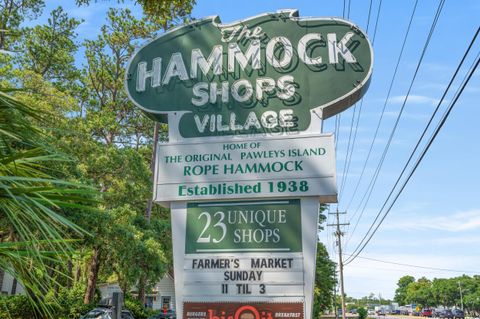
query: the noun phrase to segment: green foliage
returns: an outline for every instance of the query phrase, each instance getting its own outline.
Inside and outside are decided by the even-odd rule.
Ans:
[[[460,293],[460,289],[462,292],[463,302],[463,306],[467,313],[476,314],[480,313],[480,276],[476,275],[472,277],[464,275],[463,276],[445,279],[446,278],[435,278],[431,281],[423,277],[416,281],[412,281],[413,277],[409,276],[402,277],[399,281],[399,287],[401,280],[404,288],[406,284],[405,304],[411,303],[415,303],[423,307],[442,306],[450,308],[453,307],[462,308],[462,299]]]
[[[146,308],[141,304],[141,302],[127,295],[125,299],[125,309],[128,309],[133,315],[136,319],[145,319],[149,317],[155,312],[150,309]]]
[[[72,250],[71,243],[67,241],[72,231],[78,237],[86,233],[60,213],[60,208],[87,208],[79,203],[91,201],[84,196],[93,194],[92,190],[81,185],[50,177],[48,173],[48,165],[63,158],[54,153],[46,143],[41,130],[33,124],[33,120],[39,122],[44,121],[33,109],[10,96],[3,89],[0,93],[0,199],[0,220],[2,227],[0,249],[0,268],[15,277],[25,288],[31,303],[38,312],[48,314],[51,310],[42,297],[46,292],[58,285],[57,279],[66,275],[58,269]]]
[[[0,3],[0,30],[6,30],[10,33],[0,32],[0,50],[5,49],[10,49],[11,44],[14,42],[15,38],[19,33],[19,25],[26,19],[34,19],[40,15],[44,6],[44,1],[40,0],[2,0]]]
[[[329,257],[327,250],[323,243],[317,242],[316,268],[314,294],[313,318],[318,318],[320,314],[330,307],[333,298],[333,293],[336,284],[335,271],[335,264]],[[322,224],[326,221],[326,217],[321,213],[326,209],[325,205],[321,205],[319,215],[318,230],[323,230]]]
[[[433,296],[431,289],[432,283],[431,281],[424,277],[423,277],[414,282],[410,283],[407,287],[406,293],[406,297],[405,299],[407,303],[415,303],[423,307],[430,307],[434,305]]]
[[[28,297],[24,295],[16,295],[14,296],[4,296],[0,297],[0,318],[12,319],[35,318],[35,310],[32,305],[29,301]]]
[[[367,310],[365,308],[361,307],[360,306],[357,310],[358,315],[358,319],[366,319],[367,315]]]
[[[82,298],[85,287],[82,285],[75,285],[70,289],[64,288],[60,288],[58,292],[50,291],[45,298],[45,302],[49,304],[51,313],[49,318],[64,319],[76,319],[89,311],[95,307],[95,304],[83,305]],[[28,297],[24,295],[17,295],[13,296],[6,296],[0,297],[0,318],[22,319],[29,318],[36,318],[37,314],[34,307],[28,301]]]
[[[408,285],[414,282],[415,282],[415,278],[411,276],[404,276],[399,279],[399,280],[397,284],[397,288],[395,292],[394,301],[400,304],[400,305],[404,305],[408,302],[406,302],[407,290]]]
[[[22,54],[17,55],[18,63],[24,68],[32,71],[40,75],[45,79],[61,87],[65,87],[77,78],[79,74],[74,65],[74,55],[78,48],[74,40],[75,36],[75,29],[80,23],[80,21],[68,17],[67,13],[63,11],[62,7],[58,7],[50,13],[47,24],[43,25],[38,25],[32,28],[25,28],[21,42],[17,46],[17,50],[22,52]]]
[[[178,22],[178,19],[182,19],[190,14],[196,2],[195,0],[171,0],[167,1],[149,0],[137,0],[136,2],[142,6],[144,12],[150,20],[154,21],[163,27],[165,30],[168,29]],[[76,0],[77,5],[82,5],[89,4],[92,0]],[[117,0],[117,2],[123,2],[123,0]]]
[[[56,299],[59,302],[55,305],[54,312],[54,317],[58,319],[63,319],[78,318],[82,315],[86,313],[95,307],[95,303],[85,305],[83,302],[83,294],[85,289],[85,285],[81,284],[77,284],[70,288],[61,288],[57,294]],[[50,292],[50,297],[54,298],[55,293]]]
[[[4,91],[0,96],[0,185],[0,197],[15,200],[2,200],[0,210],[0,267],[19,279],[28,292],[26,296],[30,304],[7,298],[14,315],[17,308],[21,318],[33,318],[28,309],[59,318],[76,318],[93,306],[82,304],[86,290],[94,291],[98,278],[103,281],[118,281],[125,291],[141,282],[148,289],[172,266],[169,212],[154,206],[150,223],[142,217],[151,193],[151,159],[153,123],[129,102],[123,87],[125,64],[139,43],[154,36],[158,28],[169,28],[175,20],[189,14],[194,1],[141,2],[149,15],[149,19],[135,17],[128,9],[110,10],[100,35],[81,44],[85,51],[86,60],[81,70],[75,66],[74,55],[79,47],[75,31],[80,21],[71,18],[61,7],[52,11],[46,24],[17,30],[25,17],[35,18],[43,9],[43,1],[5,0],[1,4],[0,28],[12,30],[14,36],[6,37],[0,32],[0,48],[15,48],[25,53],[16,57],[1,56],[2,84],[11,87],[26,86],[28,90],[14,93],[16,100]],[[92,271],[93,256],[97,256],[97,266]],[[136,317],[143,317],[140,303]],[[11,5],[13,11],[7,16],[7,5]],[[73,243],[64,238],[77,239]],[[160,134],[166,134],[164,125]],[[84,204],[95,206],[93,210]]]

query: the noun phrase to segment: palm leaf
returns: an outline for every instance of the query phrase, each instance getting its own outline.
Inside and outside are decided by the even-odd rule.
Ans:
[[[70,221],[64,214],[69,209],[91,209],[91,204],[96,202],[96,191],[90,187],[52,177],[49,172],[54,161],[66,160],[63,156],[51,151],[43,133],[34,123],[43,123],[44,119],[32,108],[22,103],[9,95],[10,91],[0,88],[0,220],[7,228],[4,233],[12,234],[8,241],[0,242],[0,268],[15,277],[25,288],[33,306],[43,316],[51,317],[51,308],[43,300],[44,294],[58,284],[56,278],[66,276],[56,266],[63,263],[74,250],[70,239],[73,233],[77,238],[88,234]]]

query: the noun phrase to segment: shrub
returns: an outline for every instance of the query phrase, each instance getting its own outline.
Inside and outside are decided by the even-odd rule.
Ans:
[[[22,319],[25,318],[35,318],[35,313],[28,298],[24,295],[16,295],[12,296],[6,296],[0,297],[0,318]]]
[[[365,308],[361,307],[360,308],[359,307],[357,311],[358,313],[358,318],[361,319],[366,319],[367,315],[367,310]]]

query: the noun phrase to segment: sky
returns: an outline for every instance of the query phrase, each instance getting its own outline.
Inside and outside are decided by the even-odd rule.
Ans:
[[[331,211],[347,212],[341,215],[341,222],[351,224],[344,227],[343,249],[345,259],[351,255],[375,219],[446,88],[455,70],[479,25],[480,0],[446,1],[413,82],[414,75],[439,4],[441,0],[423,0],[418,2],[389,96],[389,90],[407,29],[415,4],[414,0],[382,1],[379,14],[379,0],[356,0],[306,1],[263,1],[199,0],[192,13],[195,18],[218,15],[224,24],[259,14],[284,9],[299,9],[300,16],[331,17],[344,17],[366,31],[373,45],[374,61],[372,80],[363,100],[340,115],[324,121],[324,132],[335,132],[337,141],[337,183],[341,190],[339,203],[330,206]],[[393,298],[398,279],[406,274],[418,278],[424,276],[430,279],[480,274],[480,143],[480,109],[478,101],[480,96],[480,72],[476,71],[423,160],[374,236],[359,256],[345,266],[345,290],[347,295],[357,297],[373,294],[380,298]],[[73,16],[85,20],[77,29],[79,40],[94,38],[105,21],[107,8],[111,6],[130,7],[138,16],[142,10],[131,1],[97,1],[86,7],[76,7],[73,0],[63,1],[47,1],[46,13],[60,4]],[[439,115],[443,114],[480,49],[477,41],[440,108]],[[379,163],[403,104],[403,111],[370,196],[364,195]],[[328,227],[318,235],[335,261],[338,257],[332,227]],[[26,22],[31,25],[44,22],[46,18],[45,14],[36,21]],[[81,64],[83,57],[81,51],[77,56],[77,64]],[[426,267],[420,268],[393,264],[389,262]],[[334,216],[329,214],[327,222],[334,223]],[[433,122],[435,127],[440,119],[438,115]],[[372,145],[377,127],[377,137]],[[370,198],[366,203],[361,198]]]

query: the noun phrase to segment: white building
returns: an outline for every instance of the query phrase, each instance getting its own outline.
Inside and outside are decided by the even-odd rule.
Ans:
[[[163,308],[175,310],[175,295],[174,282],[173,275],[167,272],[162,279],[152,288],[152,293],[146,295],[146,305],[154,310],[165,309]],[[121,289],[117,283],[113,283],[111,284],[100,284],[99,289],[101,294],[101,298],[105,298],[112,297],[114,292],[121,292]],[[135,288],[130,291],[134,294],[136,293]]]
[[[24,293],[24,289],[22,285],[15,279],[9,274],[0,269],[0,294],[5,295],[9,295],[22,294]]]

